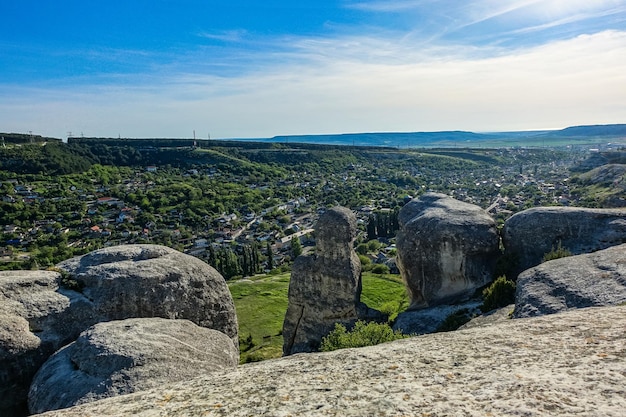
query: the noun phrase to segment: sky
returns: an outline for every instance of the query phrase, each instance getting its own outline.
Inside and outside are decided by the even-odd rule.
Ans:
[[[95,137],[263,138],[277,135],[464,130],[479,132],[564,128],[571,125],[626,123],[626,0],[330,0],[326,1],[240,0],[219,1],[207,0],[0,0],[0,132],[17,132],[64,138],[69,135]]]

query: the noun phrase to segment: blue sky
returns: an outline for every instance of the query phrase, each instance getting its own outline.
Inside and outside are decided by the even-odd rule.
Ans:
[[[494,131],[557,128],[580,124],[626,123],[626,0],[382,0],[280,1],[109,0],[105,1],[0,0],[0,132],[31,132],[56,137],[72,135],[127,137],[192,137],[194,129],[198,137],[225,138],[324,133],[457,130]]]

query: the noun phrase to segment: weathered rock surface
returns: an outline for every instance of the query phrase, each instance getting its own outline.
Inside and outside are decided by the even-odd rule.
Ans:
[[[403,207],[399,214],[400,231],[397,236],[397,256],[398,266],[407,284],[411,302],[410,309],[417,309],[442,304],[447,304],[471,295],[476,290],[492,280],[495,262],[499,255],[499,240],[495,222],[486,211],[477,206],[459,201],[443,194],[428,193],[411,201]]]
[[[626,408],[626,306],[571,310],[564,313],[528,319],[509,320],[486,327],[426,335],[371,347],[316,354],[299,355],[242,366],[235,371],[224,375],[203,377],[125,396],[115,397],[68,409],[47,413],[47,417],[121,416],[155,417],[272,415],[277,416],[423,416],[590,416],[622,417]]]
[[[517,266],[513,272],[515,276],[527,269],[540,264],[543,256],[560,244],[574,254],[580,254],[587,253],[626,243],[626,209],[597,209],[566,207],[537,207],[517,213],[511,217],[505,222],[503,232],[503,242],[506,252],[516,258]]]
[[[59,348],[75,339],[80,332],[101,319],[95,313],[91,303],[79,293],[61,287],[61,274],[51,271],[0,271],[0,415],[7,416],[24,414],[29,385],[38,368]]]
[[[525,271],[517,279],[515,317],[529,317],[555,313],[570,309],[597,306],[606,306],[626,303],[626,244],[591,253],[552,260]]]
[[[172,319],[187,319],[202,327],[218,330],[231,337],[234,343],[238,346],[238,324],[233,300],[224,278],[213,268],[199,259],[164,246],[152,245],[121,245],[98,250],[85,255],[62,262],[58,266],[69,273],[75,279],[84,284],[83,294],[94,302],[97,313],[112,320],[119,320],[136,317],[158,317]]]
[[[157,317],[190,320],[200,326],[218,330],[228,335],[236,348],[238,344],[236,315],[232,297],[222,276],[204,262],[166,247],[154,245],[129,245],[104,249],[63,262],[59,266],[70,274],[73,281],[84,285],[80,293],[63,286],[61,274],[50,271],[14,271],[0,272],[0,416],[23,415],[31,380],[39,368],[56,350],[75,340],[81,332],[98,322],[136,317]]]
[[[29,396],[29,408],[32,413],[40,413],[152,388],[159,387],[166,383],[186,380],[192,377],[237,369],[239,354],[229,337],[218,331],[200,327],[187,320],[171,320],[159,318],[140,318],[100,323],[83,332],[77,340],[54,354],[38,371],[31,386]]]
[[[360,302],[361,286],[361,264],[353,248],[353,244],[357,232],[356,217],[348,208],[336,207],[325,212],[320,218],[316,226],[316,249],[313,255],[299,256],[293,264],[288,295],[288,307],[283,326],[283,355],[289,355],[294,353],[316,351],[319,347],[322,338],[334,328],[335,323],[352,324],[359,318],[366,318],[376,314]]]

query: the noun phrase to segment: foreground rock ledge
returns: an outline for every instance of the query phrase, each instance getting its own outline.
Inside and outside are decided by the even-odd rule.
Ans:
[[[376,416],[426,415],[437,416],[538,416],[548,415],[571,416],[622,416],[626,407],[626,306],[583,309],[535,318],[511,320],[485,327],[422,336],[367,348],[344,350],[321,354],[304,354],[243,366],[225,375],[202,377],[144,392],[108,399],[69,409],[46,413],[45,416],[248,416],[252,415],[293,416],[309,415]]]

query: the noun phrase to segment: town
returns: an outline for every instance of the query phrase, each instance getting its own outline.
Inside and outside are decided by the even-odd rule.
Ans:
[[[338,147],[331,149],[295,149],[287,146],[256,150],[249,145],[245,148],[231,146],[206,149],[166,149],[172,153],[193,153],[195,157],[190,163],[115,166],[95,163],[84,171],[60,175],[30,174],[1,171],[0,202],[2,229],[0,253],[3,269],[47,268],[64,259],[103,247],[131,243],[153,243],[166,245],[204,260],[214,266],[227,278],[246,276],[261,272],[286,271],[294,257],[314,246],[314,226],[318,216],[331,206],[344,205],[356,212],[361,231],[357,244],[377,239],[382,243],[373,253],[365,253],[373,264],[384,264],[392,270],[394,223],[390,220],[404,203],[426,191],[442,192],[487,209],[500,223],[517,211],[540,205],[594,206],[600,204],[595,197],[581,191],[581,183],[571,169],[597,151],[581,147],[547,148],[405,150]],[[143,150],[144,160],[152,162],[153,149]],[[22,145],[49,149],[64,144]],[[112,146],[107,152],[120,152]]]

